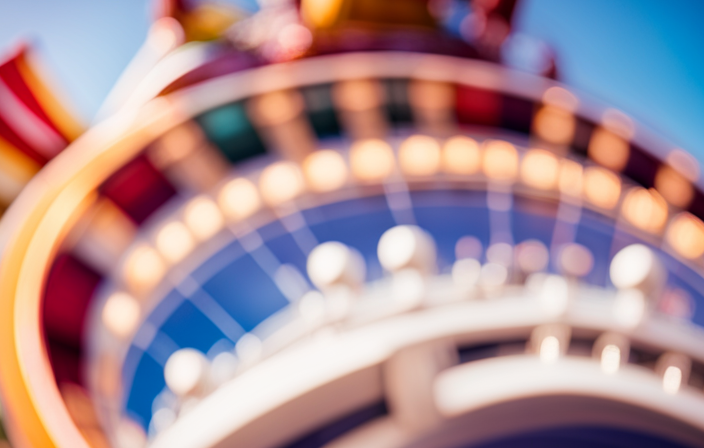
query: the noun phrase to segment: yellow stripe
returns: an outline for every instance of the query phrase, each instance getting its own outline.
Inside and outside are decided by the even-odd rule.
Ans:
[[[16,197],[27,182],[38,172],[41,167],[35,162],[6,141],[0,137],[0,204],[8,205]]]
[[[26,55],[24,54],[17,58],[17,66],[20,73],[25,82],[32,92],[42,108],[62,134],[70,141],[74,140],[84,132],[84,128],[78,121],[61,103],[43,81],[39,77],[26,60]]]
[[[0,170],[7,171],[12,171],[18,179],[25,179],[28,181],[41,168],[40,165],[5,140],[0,137]]]

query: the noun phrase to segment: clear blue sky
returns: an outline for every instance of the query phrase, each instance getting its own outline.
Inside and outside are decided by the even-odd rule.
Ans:
[[[700,24],[704,13],[704,0],[524,0],[518,9],[517,29],[546,41],[557,51],[563,81],[618,107],[671,140],[704,160],[704,27]],[[77,110],[87,121],[91,119],[121,72],[142,43],[150,20],[150,0],[0,0],[0,49],[8,49],[21,39],[31,40],[38,45],[47,64],[53,71]]]
[[[567,84],[577,87],[626,112],[680,146],[691,152],[704,162],[704,25],[704,0],[527,0],[519,10],[517,28],[526,33],[545,40],[557,51],[562,78]]]

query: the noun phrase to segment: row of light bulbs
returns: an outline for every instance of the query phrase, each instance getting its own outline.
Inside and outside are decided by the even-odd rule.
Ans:
[[[608,375],[616,374],[628,361],[630,349],[630,340],[619,333],[604,333],[595,341],[591,355],[600,362],[601,371]],[[532,340],[536,346],[535,351],[543,363],[548,364],[556,363],[565,353],[569,344],[569,337],[570,329],[563,325],[545,325],[535,329],[532,334]],[[664,352],[658,359],[654,367],[654,372],[661,378],[662,388],[667,394],[673,395],[679,392],[682,386],[687,384],[688,379],[691,368],[691,361],[687,356],[673,352]]]
[[[564,195],[582,198],[603,209],[614,208],[621,198],[622,182],[613,172],[597,166],[584,167],[575,161],[559,158],[549,151],[536,149],[525,152],[521,160],[515,147],[506,141],[490,140],[480,144],[470,137],[456,136],[441,144],[437,139],[415,134],[403,141],[396,156],[388,143],[381,140],[363,140],[354,143],[350,149],[348,162],[338,151],[322,150],[312,153],[299,165],[292,162],[276,162],[263,169],[258,177],[258,184],[245,177],[233,178],[220,188],[214,200],[206,195],[196,197],[183,207],[181,219],[174,219],[162,225],[156,232],[152,244],[143,243],[134,247],[125,257],[121,275],[128,292],[117,293],[107,301],[104,314],[117,317],[104,319],[105,324],[116,336],[125,337],[132,333],[140,315],[140,303],[131,296],[144,296],[163,278],[169,265],[180,262],[201,242],[207,240],[217,233],[229,222],[235,222],[248,218],[265,205],[275,207],[294,199],[308,189],[317,192],[332,192],[346,185],[351,177],[361,182],[382,182],[396,173],[397,157],[400,171],[410,179],[432,176],[441,171],[450,175],[473,175],[481,172],[492,182],[513,182],[519,177],[527,185],[540,190],[556,189]],[[668,207],[656,191],[634,187],[623,198],[622,213],[630,223],[644,230],[655,231],[664,227],[668,214]],[[688,213],[679,213],[671,221],[665,237],[675,251],[686,258],[697,259],[704,253],[704,226],[699,219]]]

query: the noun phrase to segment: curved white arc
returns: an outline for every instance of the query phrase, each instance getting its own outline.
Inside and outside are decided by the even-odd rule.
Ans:
[[[675,396],[666,393],[662,387],[662,380],[651,371],[635,366],[624,366],[617,374],[607,375],[601,371],[599,364],[590,359],[571,357],[563,358],[552,364],[542,363],[537,356],[518,355],[490,359],[459,365],[442,372],[436,379],[434,390],[437,408],[448,418],[455,417],[491,405],[511,400],[552,395],[575,395],[596,397],[633,405],[660,413],[690,424],[704,430],[704,396],[685,387]]]
[[[191,44],[191,46],[178,50],[167,56],[157,63],[153,69],[136,85],[121,107],[128,109],[135,109],[143,105],[157,96],[174,81],[211,61],[218,54],[207,44]]]
[[[197,408],[182,417],[169,429],[160,435],[153,443],[153,448],[210,447],[254,421],[290,401],[339,378],[382,363],[401,347],[471,329],[479,330],[496,328],[499,322],[505,323],[505,301],[504,304],[488,303],[483,304],[488,313],[477,313],[474,306],[448,313],[447,309],[430,310],[423,313],[407,314],[338,335],[333,334],[289,349],[259,364],[202,401]],[[510,320],[510,326],[529,326],[541,320],[541,311],[526,300],[517,300],[512,304],[518,311]]]
[[[164,17],[152,24],[145,41],[122,73],[101,105],[94,119],[94,123],[102,121],[121,109],[135,94],[145,82],[156,75],[159,79],[159,85],[162,89],[188,69],[198,67],[185,61],[171,68],[177,72],[170,75],[164,74],[160,67],[160,63],[169,58],[172,53],[184,44],[184,34],[180,24],[174,19],[170,17]],[[156,94],[145,99],[152,99]],[[184,49],[187,54],[189,48]]]
[[[528,334],[532,327],[555,321],[545,314],[537,302],[524,297],[514,297],[488,301],[463,303],[394,316],[354,329],[302,342],[273,356],[250,369],[206,398],[190,412],[184,415],[170,428],[159,435],[152,446],[158,448],[203,448],[216,446],[226,440],[230,443],[239,434],[255,423],[270,416],[278,409],[347,376],[353,375],[368,369],[377,369],[381,376],[381,365],[400,349],[429,341],[451,338],[457,342],[499,340]],[[567,375],[565,390],[571,385],[570,375],[575,371],[580,375],[604,377],[596,360],[585,358],[551,365],[557,369],[570,368],[569,372],[559,371],[558,376]],[[683,398],[683,410],[694,406],[702,411],[698,424],[704,429],[704,398],[684,390],[674,398],[667,394],[666,411],[678,416],[683,413],[672,408],[679,406]],[[629,380],[633,378],[659,390],[658,396],[663,395],[661,381],[653,372],[642,372],[633,367],[624,369]],[[608,322],[604,322],[603,314],[597,306],[590,314],[594,319],[579,318],[582,329],[589,319],[592,325],[585,326],[596,333],[609,330]],[[645,333],[638,338],[649,345],[658,346],[663,343],[678,344],[692,336],[680,331],[664,341],[650,340]],[[502,398],[518,397],[533,390],[540,390],[540,383],[523,392],[520,388]],[[496,370],[498,374],[516,374],[518,366],[506,366]],[[521,357],[530,367],[539,364],[537,357]],[[460,407],[445,403],[439,406],[449,414]],[[558,380],[541,386],[545,388],[561,384]],[[657,408],[659,402],[646,402],[644,406]],[[451,369],[469,368],[476,363],[471,363]],[[595,395],[602,393],[595,382]],[[567,315],[566,323],[575,324]],[[616,376],[623,383],[621,371]],[[483,403],[488,405],[490,396]],[[586,373],[580,373],[583,366]]]

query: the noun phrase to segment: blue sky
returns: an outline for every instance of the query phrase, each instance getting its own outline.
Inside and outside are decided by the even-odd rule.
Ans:
[[[700,24],[704,13],[704,0],[530,0],[523,4],[518,16],[517,29],[546,41],[557,51],[563,81],[593,95],[633,116],[645,125],[662,134],[674,144],[683,147],[704,161],[704,27]]]
[[[704,28],[700,23],[704,13],[704,0],[525,0],[518,7],[516,29],[548,42],[557,52],[563,81],[621,109],[704,161],[704,90]],[[8,49],[22,39],[36,43],[46,64],[52,71],[79,113],[87,122],[91,119],[126,65],[144,40],[150,19],[150,0],[0,0],[0,49]]]

